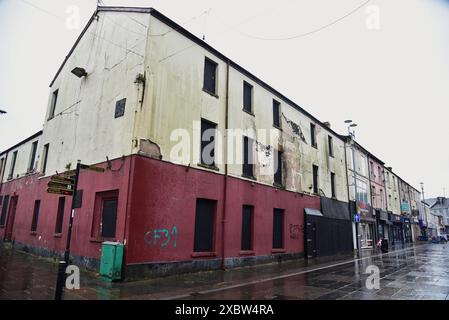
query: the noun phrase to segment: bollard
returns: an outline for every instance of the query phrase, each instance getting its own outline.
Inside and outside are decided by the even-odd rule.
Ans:
[[[62,300],[63,288],[64,288],[66,271],[67,263],[66,261],[59,261],[57,278],[55,294],[55,300]]]

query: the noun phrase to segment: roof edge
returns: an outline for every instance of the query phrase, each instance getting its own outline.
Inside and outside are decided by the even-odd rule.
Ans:
[[[0,156],[5,154],[16,148],[21,145],[26,143],[35,138],[41,135],[42,135],[43,131],[42,129],[34,134],[26,138],[18,143],[7,149],[1,152],[0,151]]]

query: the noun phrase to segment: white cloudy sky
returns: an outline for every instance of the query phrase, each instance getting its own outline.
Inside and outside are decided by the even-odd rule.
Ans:
[[[199,36],[206,35],[206,41],[267,82],[323,121],[330,121],[334,129],[341,133],[347,132],[343,121],[349,118],[358,123],[356,137],[359,142],[383,160],[407,181],[417,187],[424,181],[427,196],[442,195],[444,187],[449,194],[449,148],[446,140],[449,115],[449,0],[372,0],[349,16],[318,32],[289,40],[260,40],[255,38],[287,38],[317,30],[346,15],[367,0],[244,0],[186,0],[125,1],[103,0],[106,5],[140,6],[154,7]],[[0,115],[0,151],[40,130],[43,122],[49,91],[48,86],[57,69],[96,6],[96,0],[0,0],[0,109],[8,110],[8,115]],[[79,8],[81,25],[79,29],[66,28],[67,9],[74,5]],[[371,6],[379,7],[380,29],[372,30],[367,27]]]

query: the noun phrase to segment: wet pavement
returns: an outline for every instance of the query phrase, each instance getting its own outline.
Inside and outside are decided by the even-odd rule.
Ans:
[[[421,244],[399,248],[382,255],[374,250],[364,251],[357,257],[345,257],[340,260],[307,262],[303,260],[293,261],[222,271],[203,272],[138,281],[113,283],[102,281],[96,273],[81,271],[81,288],[77,290],[65,290],[64,299],[74,300],[85,299],[93,300],[124,299],[208,299],[238,300],[263,299],[278,300],[283,299],[306,300],[417,300],[425,299],[438,300],[449,300],[449,245],[439,244]],[[54,260],[41,258],[0,245],[0,299],[53,299],[57,268]],[[380,278],[378,289],[367,289],[366,282],[368,277],[367,266],[375,266],[379,268]]]

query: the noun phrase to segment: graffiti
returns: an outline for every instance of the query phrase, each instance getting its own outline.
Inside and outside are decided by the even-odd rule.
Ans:
[[[144,242],[149,245],[155,246],[159,246],[160,248],[164,248],[172,244],[173,248],[176,248],[178,231],[175,225],[171,230],[165,229],[155,229],[147,231],[144,236]]]
[[[299,239],[300,237],[300,233],[301,229],[300,225],[298,225],[290,224],[289,226],[290,234],[290,238],[293,239]]]

